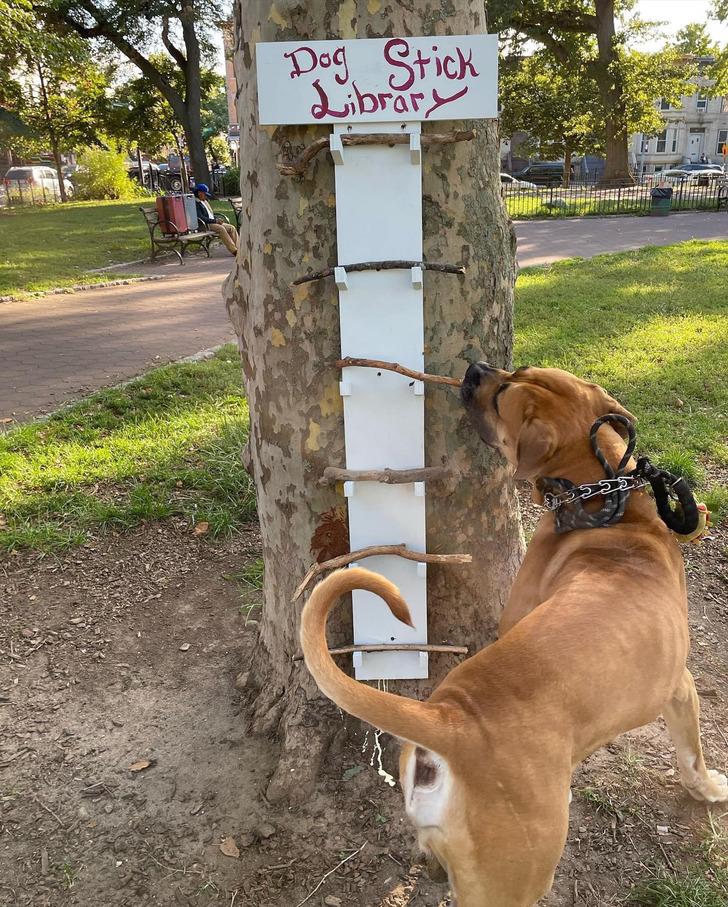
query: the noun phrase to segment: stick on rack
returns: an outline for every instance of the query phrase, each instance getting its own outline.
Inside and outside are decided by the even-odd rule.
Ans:
[[[280,173],[285,176],[302,176],[313,159],[322,151],[330,149],[329,136],[324,136],[305,148],[298,158],[289,162],[278,162],[276,166]],[[394,134],[382,133],[372,134],[341,134],[342,145],[385,145],[391,147],[395,145],[411,143],[409,133]],[[423,147],[443,145],[474,139],[476,133],[472,130],[464,130],[445,133],[422,134],[420,140]]]
[[[457,387],[463,385],[460,379],[414,371],[397,363],[377,360],[351,357],[347,357],[336,361],[335,366],[340,369],[348,367],[364,367],[392,371],[416,380]]]
[[[433,653],[446,653],[456,655],[467,655],[469,651],[467,647],[451,645],[442,645],[416,644],[371,644],[353,645],[329,649],[329,654],[334,655],[350,654],[356,652],[411,651]],[[305,657],[301,654],[293,655],[293,661],[301,661]]]
[[[293,598],[294,602],[301,596],[313,579],[323,573],[343,567],[362,559],[373,556],[394,555],[413,561],[421,563],[444,564],[467,564],[472,562],[472,556],[468,554],[437,554],[413,551],[404,544],[394,545],[371,546],[350,552],[320,563],[313,563],[294,593]]]
[[[431,271],[460,275],[465,274],[465,268],[461,266],[431,262],[408,260],[385,260],[355,263],[338,266],[348,273],[354,272],[392,270],[406,270],[416,267]],[[312,272],[296,279],[292,282],[291,286],[297,286],[305,283],[317,281],[334,275],[335,267],[331,266],[316,272]]]
[[[327,486],[346,481],[373,481],[385,484],[406,484],[415,482],[438,481],[444,480],[450,476],[450,470],[446,467],[428,467],[408,469],[358,470],[352,470],[330,466],[325,468],[318,485]]]

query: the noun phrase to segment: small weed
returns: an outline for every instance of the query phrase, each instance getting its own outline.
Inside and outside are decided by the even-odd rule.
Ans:
[[[691,488],[694,488],[704,480],[704,474],[702,469],[695,461],[694,457],[686,451],[674,449],[669,449],[659,457],[659,467],[664,469],[685,480]]]
[[[701,846],[706,858],[713,866],[723,869],[728,871],[728,827],[725,822],[728,818],[728,812],[717,816],[710,809],[707,814],[705,828],[702,837]]]
[[[597,810],[611,814],[617,813],[617,808],[609,795],[606,791],[592,787],[576,788],[576,793]]]
[[[264,563],[261,557],[244,566],[241,571],[236,575],[236,579],[242,584],[254,590],[262,590],[264,578]]]
[[[716,484],[710,487],[700,496],[702,500],[706,505],[711,514],[711,520],[714,525],[728,518],[728,486]]]
[[[240,605],[240,613],[244,618],[244,626],[247,626],[254,621],[252,615],[255,609],[262,607],[260,603],[257,602],[253,603]]]
[[[638,783],[643,768],[644,762],[642,754],[629,743],[628,743],[622,752],[622,759],[625,770],[625,774],[629,782],[633,785]]]
[[[700,867],[692,866],[683,874],[669,874],[661,872],[634,887],[628,896],[627,903],[639,905],[643,907],[725,907],[728,896],[728,874],[705,867],[701,871]]]
[[[69,860],[64,860],[64,861],[59,868],[61,875],[61,881],[64,887],[69,890],[73,888],[78,876],[76,871],[73,867]]]

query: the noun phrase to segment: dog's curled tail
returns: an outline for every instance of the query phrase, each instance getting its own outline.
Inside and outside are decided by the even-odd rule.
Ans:
[[[351,568],[336,571],[316,586],[302,613],[300,637],[306,665],[324,694],[347,712],[387,732],[444,756],[455,748],[458,724],[456,710],[443,703],[422,702],[379,690],[357,681],[343,672],[335,663],[328,650],[326,638],[326,626],[328,615],[338,599],[356,589],[366,590],[382,597],[396,618],[409,626],[413,626],[408,606],[395,585],[380,575],[361,568]]]

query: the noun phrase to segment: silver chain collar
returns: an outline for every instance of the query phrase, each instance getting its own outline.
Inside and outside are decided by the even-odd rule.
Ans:
[[[545,493],[543,497],[543,507],[552,512],[564,505],[572,503],[578,500],[586,500],[601,495],[605,496],[618,491],[634,491],[642,488],[649,484],[645,479],[631,476],[621,476],[614,478],[606,478],[595,483],[579,485],[558,494]]]

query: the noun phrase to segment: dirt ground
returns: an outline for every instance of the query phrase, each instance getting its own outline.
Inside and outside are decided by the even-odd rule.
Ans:
[[[321,907],[431,907],[447,903],[445,889],[428,881],[415,860],[412,835],[404,821],[399,791],[388,788],[379,775],[374,734],[331,752],[316,796],[304,807],[288,810],[269,806],[261,795],[276,759],[275,742],[248,736],[245,711],[234,682],[255,642],[255,594],[243,596],[234,575],[258,556],[255,526],[223,545],[211,545],[170,522],[120,536],[105,536],[62,557],[8,556],[0,565],[0,905],[134,907],[219,903],[234,907]],[[677,784],[674,755],[660,722],[625,736],[592,757],[576,774],[568,845],[547,907],[620,904],[634,881],[646,877],[653,868],[678,868],[720,846],[728,818],[728,806],[709,812],[689,799]],[[687,550],[694,650],[691,663],[701,695],[705,749],[711,767],[727,770],[728,533],[714,530],[712,540]]]

